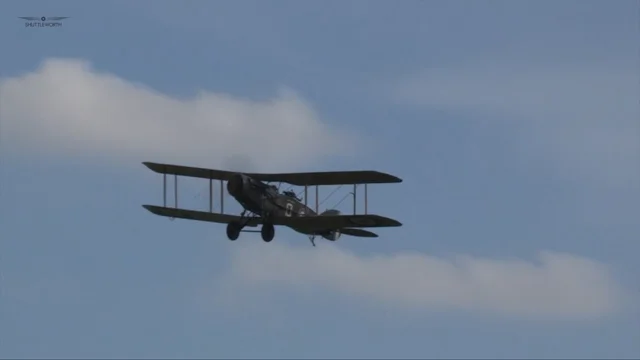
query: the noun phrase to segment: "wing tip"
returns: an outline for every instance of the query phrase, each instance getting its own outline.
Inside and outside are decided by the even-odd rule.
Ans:
[[[399,221],[395,219],[389,217],[378,215],[373,215],[379,218],[379,220],[385,224],[384,227],[400,227],[404,225]]]
[[[163,173],[163,168],[162,170],[163,164],[156,163],[147,161],[145,161],[141,163],[149,169],[157,173]]]
[[[144,204],[142,207],[152,213],[156,214],[157,212],[157,206]]]
[[[361,171],[354,171],[364,174],[368,175],[370,177],[368,180],[355,182],[355,184],[381,184],[400,183],[404,181],[397,176],[389,173],[375,170],[363,170]]]
[[[374,171],[381,176],[383,184],[384,183],[402,183],[403,181],[403,179],[402,179],[397,176],[387,173],[384,172]]]

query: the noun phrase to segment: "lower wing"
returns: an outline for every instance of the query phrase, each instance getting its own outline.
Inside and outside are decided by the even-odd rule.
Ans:
[[[275,225],[280,225],[312,231],[320,231],[340,229],[343,234],[349,234],[342,229],[359,235],[352,236],[366,236],[371,237],[372,233],[362,230],[350,228],[398,227],[403,225],[401,223],[393,219],[377,215],[328,215],[323,216],[283,217],[277,217],[270,220]],[[227,224],[233,221],[241,221],[240,216],[202,211],[190,210],[149,205],[143,205],[144,208],[157,215],[161,216],[194,220]],[[254,227],[263,223],[263,218],[257,217],[252,218],[245,218],[244,221],[248,221],[246,226]]]
[[[284,217],[277,217],[272,220],[274,225],[281,225],[313,231],[331,230],[335,229],[354,228],[396,227],[403,225],[396,220],[390,218],[377,215],[324,215],[322,216]]]
[[[153,213],[160,216],[193,220],[211,222],[227,224],[234,221],[240,221],[242,217],[233,215],[201,211],[190,210],[157,206],[151,205],[143,205],[144,208]],[[262,219],[258,217],[248,218],[242,219],[243,222],[248,221],[247,226],[254,227],[262,223]]]

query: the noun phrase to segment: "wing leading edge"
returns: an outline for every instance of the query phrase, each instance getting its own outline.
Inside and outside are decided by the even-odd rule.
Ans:
[[[358,171],[313,172],[289,173],[244,173],[257,180],[268,182],[283,182],[298,186],[329,185],[388,183],[398,183],[403,181],[399,178],[389,174],[376,171],[364,170]],[[234,173],[229,171],[192,167],[177,165],[143,162],[143,164],[153,171],[158,173],[199,178],[223,180],[228,181]]]

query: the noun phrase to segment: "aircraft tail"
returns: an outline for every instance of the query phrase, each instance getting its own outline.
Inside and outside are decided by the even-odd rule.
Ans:
[[[355,228],[344,228],[340,230],[342,234],[356,237],[377,238],[378,236],[377,234],[367,230]]]

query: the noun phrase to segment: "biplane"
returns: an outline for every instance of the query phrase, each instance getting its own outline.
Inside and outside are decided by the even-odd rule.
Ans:
[[[227,224],[226,233],[229,240],[237,240],[241,232],[256,232],[244,228],[261,226],[260,235],[265,242],[271,242],[275,235],[275,226],[285,226],[308,236],[314,247],[314,239],[318,236],[335,242],[342,234],[358,237],[378,237],[378,235],[363,228],[392,227],[402,226],[400,222],[390,218],[367,213],[367,184],[398,183],[403,181],[399,178],[388,174],[375,171],[348,171],[285,173],[247,173],[147,162],[142,163],[156,173],[163,174],[163,206],[143,205],[145,209],[160,216]],[[209,180],[209,211],[188,210],[178,208],[177,176],[182,176]],[[326,185],[353,185],[353,215],[343,215],[339,210],[329,209],[321,213],[318,210],[318,187]],[[243,210],[240,215],[225,214],[224,209],[224,182],[227,182],[226,191],[242,206]],[[356,189],[359,184],[364,184],[364,214],[356,214]],[[274,182],[304,187],[304,200],[292,191],[279,191]],[[174,207],[167,207],[167,175],[174,175]],[[213,212],[213,180],[219,181],[220,213]],[[315,186],[315,210],[308,206],[308,186]]]

